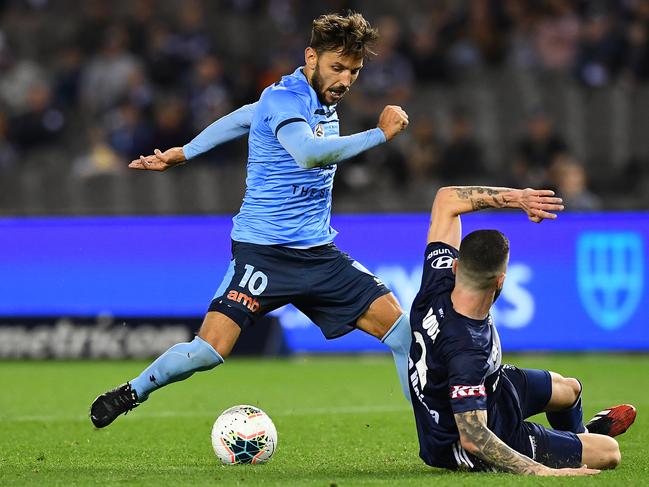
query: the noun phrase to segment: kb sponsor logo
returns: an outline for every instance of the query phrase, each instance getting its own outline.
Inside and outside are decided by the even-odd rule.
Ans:
[[[581,235],[577,243],[577,278],[580,297],[586,311],[593,320],[604,329],[611,330],[618,328],[628,321],[639,305],[642,295],[644,272],[643,240],[639,234],[631,232],[589,232]]]
[[[452,386],[451,394],[451,398],[454,399],[469,397],[486,396],[485,386],[482,384],[480,385],[471,386],[467,385],[456,385]]]

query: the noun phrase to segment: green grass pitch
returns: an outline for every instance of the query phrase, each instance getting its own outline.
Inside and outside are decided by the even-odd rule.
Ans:
[[[624,402],[634,403],[640,411],[635,425],[619,439],[624,460],[618,470],[605,472],[595,478],[550,479],[524,478],[506,474],[460,474],[429,468],[419,460],[413,416],[400,391],[391,360],[388,356],[349,357],[301,357],[284,360],[230,359],[225,365],[154,393],[149,401],[105,429],[95,431],[86,415],[90,403],[97,394],[137,374],[145,364],[141,362],[0,362],[0,485],[138,485],[345,486],[362,485],[407,486],[520,485],[649,485],[649,447],[649,356],[599,355],[536,355],[508,357],[510,363],[527,367],[548,368],[583,380],[586,418],[608,406]],[[278,451],[268,464],[255,466],[220,466],[212,452],[209,435],[214,418],[225,408],[242,403],[257,405],[269,414],[277,426],[279,437]]]

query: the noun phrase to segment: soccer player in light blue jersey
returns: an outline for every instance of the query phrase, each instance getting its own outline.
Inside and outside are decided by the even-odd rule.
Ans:
[[[242,330],[253,325],[263,315],[288,303],[293,304],[319,326],[326,338],[336,338],[358,328],[378,338],[392,350],[403,391],[408,399],[407,364],[412,332],[406,315],[389,289],[360,264],[336,248],[333,242],[337,232],[330,226],[332,187],[337,163],[390,140],[408,126],[408,115],[398,106],[388,106],[381,112],[376,128],[348,136],[340,136],[336,107],[357,78],[379,34],[359,13],[344,15],[323,15],[314,21],[310,44],[305,51],[305,64],[264,90],[258,102],[245,106],[212,124],[188,144],[133,161],[129,166],[134,169],[163,170],[185,162],[223,142],[248,133],[249,147],[247,187],[240,213],[233,219],[231,263],[215,294],[197,337],[193,341],[174,345],[134,379],[98,397],[91,406],[91,418],[96,427],[103,427],[147,399],[150,393],[170,383],[188,378],[195,372],[215,368],[229,355]]]

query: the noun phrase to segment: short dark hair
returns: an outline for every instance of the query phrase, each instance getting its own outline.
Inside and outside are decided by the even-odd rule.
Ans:
[[[486,289],[492,286],[495,280],[505,269],[509,254],[509,240],[498,230],[477,230],[465,236],[460,245],[458,261],[458,271],[465,279],[465,284],[480,289]]]
[[[379,35],[377,29],[372,28],[369,22],[359,13],[348,11],[346,15],[336,14],[328,14],[322,15],[313,21],[311,37],[309,45],[319,54],[325,51],[339,52],[343,56],[352,56],[365,59],[376,53],[372,50]]]

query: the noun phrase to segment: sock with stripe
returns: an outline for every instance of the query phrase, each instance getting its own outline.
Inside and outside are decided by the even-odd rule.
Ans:
[[[408,314],[403,313],[399,318],[385,335],[381,341],[387,345],[391,350],[404,396],[410,402],[410,395],[408,377],[408,361],[410,348],[412,337]]]
[[[165,352],[152,363],[137,377],[130,381],[131,387],[137,393],[138,403],[146,400],[150,393],[168,384],[186,379],[198,371],[210,370],[225,361],[209,343],[197,336],[192,342],[175,344]]]

